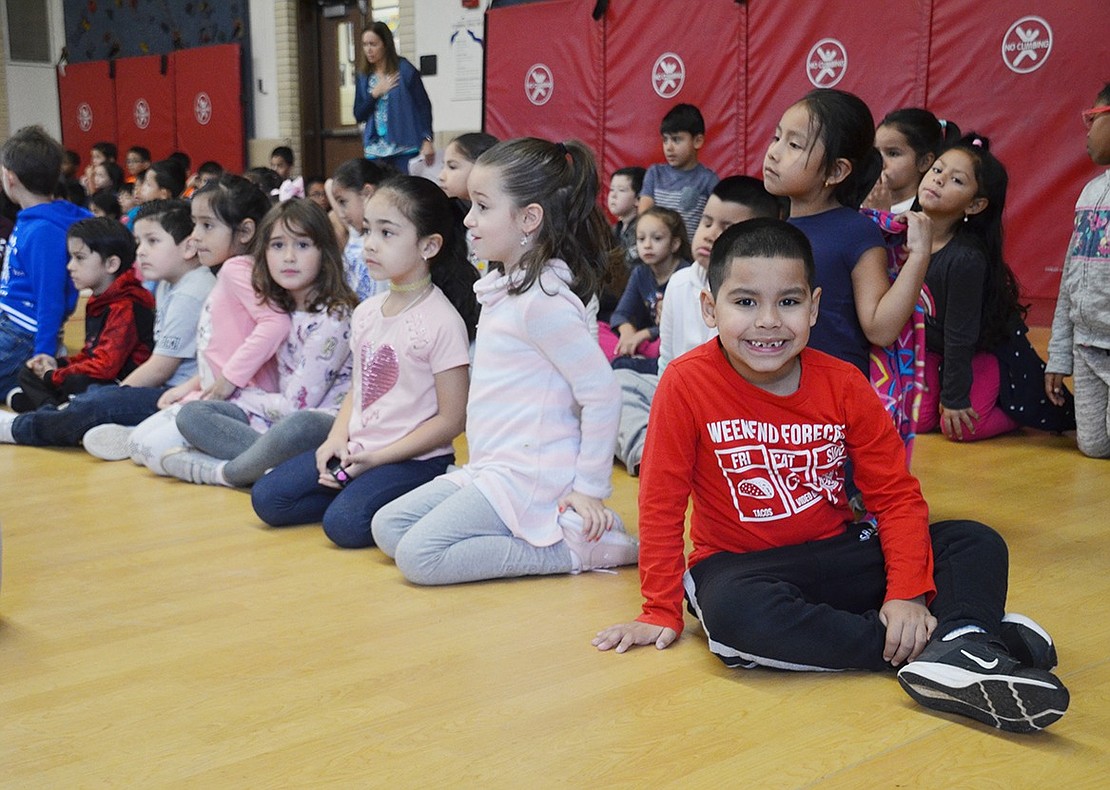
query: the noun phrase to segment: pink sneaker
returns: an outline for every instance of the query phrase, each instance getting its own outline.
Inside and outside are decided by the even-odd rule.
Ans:
[[[623,523],[618,515],[614,512],[614,526],[595,541],[586,541],[582,529],[582,519],[578,513],[568,509],[561,514],[558,520],[563,532],[565,542],[571,553],[575,566],[572,573],[630,565],[638,563],[639,544],[637,539],[626,532]]]

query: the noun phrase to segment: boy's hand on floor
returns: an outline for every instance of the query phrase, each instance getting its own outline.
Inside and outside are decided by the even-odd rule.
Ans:
[[[677,639],[677,632],[673,629],[635,621],[611,626],[599,632],[590,643],[601,651],[605,651],[615,647],[615,652],[622,653],[634,646],[654,644],[656,648],[661,650],[667,647]]]
[[[930,612],[924,602],[924,595],[911,600],[892,599],[883,604],[879,612],[879,620],[887,629],[883,655],[884,660],[897,667],[906,662],[914,660],[923,650],[937,625],[937,620]]]

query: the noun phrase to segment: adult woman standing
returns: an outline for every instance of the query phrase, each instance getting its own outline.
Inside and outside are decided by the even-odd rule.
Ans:
[[[367,158],[383,160],[404,174],[408,173],[408,160],[419,153],[429,159],[434,155],[431,106],[418,71],[407,59],[398,56],[391,31],[384,22],[369,22],[360,36],[367,66],[357,74],[354,113],[356,120],[365,124],[364,139],[364,153]]]

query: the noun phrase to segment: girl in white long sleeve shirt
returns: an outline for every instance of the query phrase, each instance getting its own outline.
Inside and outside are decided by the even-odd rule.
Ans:
[[[564,573],[636,563],[638,544],[602,500],[611,493],[611,466],[620,409],[620,392],[609,364],[589,331],[586,304],[596,292],[613,250],[605,221],[596,204],[597,174],[591,153],[581,145],[523,139],[497,144],[478,159],[467,182],[473,204],[466,220],[477,256],[501,263],[475,286],[481,306],[467,416],[468,464],[413,491],[379,510],[371,526],[375,542],[396,564],[409,581],[420,584],[443,584],[522,575]]]

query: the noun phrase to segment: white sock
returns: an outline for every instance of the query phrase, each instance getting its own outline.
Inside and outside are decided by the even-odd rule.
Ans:
[[[214,473],[214,477],[217,483],[222,486],[234,488],[227,480],[224,475],[224,470],[228,462],[226,461],[221,461],[215,468]]]
[[[971,624],[955,629],[944,636],[941,641],[949,641],[963,635],[971,633],[986,633],[985,629]]]
[[[4,412],[0,412],[0,443],[15,443],[12,428],[14,421],[18,415]]]

